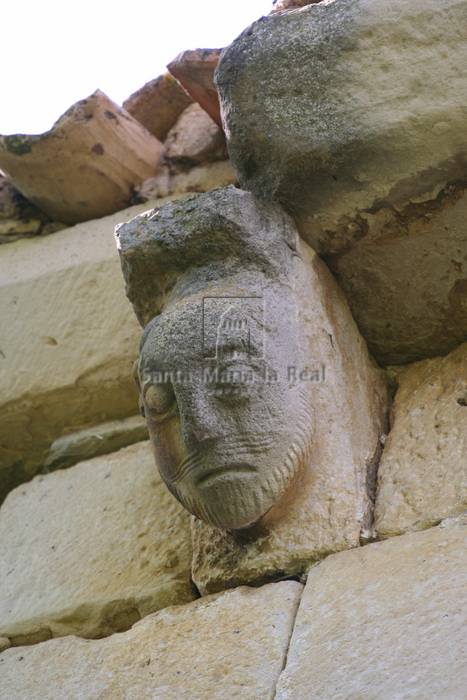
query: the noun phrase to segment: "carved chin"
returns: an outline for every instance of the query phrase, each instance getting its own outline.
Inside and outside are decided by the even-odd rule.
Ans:
[[[228,468],[208,471],[195,484],[191,482],[166,483],[173,494],[189,512],[210,525],[227,530],[236,530],[249,527],[257,523],[284,494],[307,458],[309,449],[309,440],[302,439],[294,442],[280,465],[274,469],[269,465],[260,469],[247,464],[234,465]]]

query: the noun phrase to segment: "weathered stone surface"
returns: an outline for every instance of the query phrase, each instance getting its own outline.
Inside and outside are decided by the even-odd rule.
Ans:
[[[128,628],[141,617],[169,605],[185,603],[193,599],[190,578],[191,552],[189,517],[166,490],[156,470],[150,445],[146,441],[112,454],[83,462],[72,468],[41,476],[11,493],[0,509],[0,579],[2,583],[0,602],[0,636],[7,637],[15,645],[27,644],[58,636],[76,634],[87,637],[103,636]]]
[[[5,176],[0,171],[0,243],[10,242],[23,237],[28,237],[39,234],[45,223],[49,221],[48,217],[30,202],[28,202]]]
[[[229,161],[220,161],[192,167],[187,172],[172,172],[173,168],[167,164],[162,166],[158,175],[145,181],[142,185],[136,188],[136,195],[139,200],[146,201],[168,196],[173,194],[194,193],[206,192],[213,189],[237,183],[237,175]]]
[[[170,72],[191,96],[211,117],[218,125],[222,128],[219,99],[214,81],[214,72],[218,64],[222,49],[196,49],[185,51],[178,55],[167,67]]]
[[[315,559],[330,552],[357,545],[369,522],[370,491],[384,423],[385,387],[380,373],[373,365],[337,285],[317,255],[299,239],[291,221],[278,206],[255,200],[252,194],[230,187],[167,205],[120,226],[117,233],[128,295],[145,330],[139,363],[141,398],[161,473],[169,489],[199,520],[194,523],[195,547],[193,577],[203,594],[250,581],[261,582],[279,574],[300,572]],[[248,328],[248,342],[223,323],[224,319],[243,319]]]
[[[467,338],[467,230],[465,224],[467,213],[467,196],[462,186],[446,187],[433,202],[420,205],[409,205],[394,215],[385,210],[366,216],[372,233],[355,244],[350,251],[328,257],[327,261],[347,296],[354,315],[372,353],[384,364],[398,364],[447,353]]]
[[[2,637],[0,639],[0,653],[7,649],[11,646],[9,639]]]
[[[467,138],[464,126],[467,107],[467,0],[386,1],[382,0],[335,0],[269,16],[253,24],[223,53],[217,72],[230,158],[240,174],[240,184],[259,195],[276,199],[293,215],[301,233],[317,252],[333,257],[328,260],[348,298],[355,318],[373,353],[382,363],[403,363],[445,353],[467,338],[467,232],[464,224],[467,206],[465,197]]]
[[[0,696],[4,700],[79,700],[83,698],[153,700],[178,700],[183,697],[192,700],[254,700],[273,698],[276,681],[283,666],[302,586],[295,582],[283,582],[256,589],[242,588],[182,606],[170,608],[149,616],[135,625],[130,631],[101,640],[82,640],[71,637],[46,642],[32,647],[8,650],[0,656],[0,675],[5,694]]]
[[[145,126],[148,131],[161,141],[164,141],[168,133],[184,110],[192,102],[192,98],[181,88],[179,84],[169,73],[166,73],[147,83],[124,101],[123,108],[136,119]]]
[[[137,354],[140,331],[126,300],[112,231],[118,222],[147,208],[145,204],[100,220],[79,225],[47,237],[21,241],[0,248],[0,314],[2,329],[0,336],[0,501],[9,490],[35,473],[43,463],[51,443],[63,434],[106,421],[134,415],[138,412],[137,396],[132,375],[132,366]]]
[[[351,700],[446,698],[450,700],[464,700],[467,683],[467,546],[466,520],[425,531],[407,535],[333,556],[311,569],[298,613],[285,668],[278,683],[277,700],[331,700]]]
[[[45,461],[43,471],[48,472],[69,467],[83,460],[117,451],[121,448],[148,439],[148,433],[146,423],[142,416],[139,415],[104,423],[63,436],[53,442]]]
[[[227,155],[224,135],[221,129],[197,103],[188,106],[170,131],[165,142],[165,156],[169,161],[183,165],[192,166],[206,162],[225,159]]]
[[[154,174],[162,153],[162,144],[153,136],[133,117],[114,103],[103,92],[97,91],[90,96],[76,103],[56,122],[50,131],[34,136],[22,135],[0,136],[0,166],[11,178],[22,193],[53,219],[69,224],[104,216],[124,208],[130,204],[133,187]]]
[[[447,517],[457,515],[467,510],[467,342],[446,357],[428,360],[412,365],[397,374],[398,387],[392,412],[392,428],[385,446],[378,473],[378,491],[375,524],[379,535],[385,537],[413,529],[423,529]]]
[[[320,0],[274,0],[272,13],[295,9],[303,7],[307,5],[313,4],[322,1]]]

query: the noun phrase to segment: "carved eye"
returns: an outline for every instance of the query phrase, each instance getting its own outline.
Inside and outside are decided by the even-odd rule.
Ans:
[[[156,416],[161,416],[167,413],[173,405],[175,401],[175,397],[171,383],[161,383],[159,384],[149,384],[144,392],[144,404],[150,413]]]

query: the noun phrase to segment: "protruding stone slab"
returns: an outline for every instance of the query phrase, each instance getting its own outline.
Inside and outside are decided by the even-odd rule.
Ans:
[[[0,137],[0,166],[12,179],[21,192],[54,220],[70,224],[104,216],[125,208],[130,204],[133,187],[154,174],[162,153],[162,145],[134,118],[115,104],[103,93],[98,90],[89,97],[76,103],[55,123],[51,130],[41,135],[13,135]]]
[[[227,156],[225,138],[221,129],[199,105],[196,103],[191,105],[184,111],[170,131],[165,142],[165,158],[173,163],[188,167],[211,161],[225,160]]]
[[[166,490],[157,472],[149,442],[143,442],[107,456],[89,460],[69,469],[38,477],[11,493],[0,510],[0,579],[2,583],[0,602],[0,637],[7,637],[15,645],[34,643],[48,638],[72,634],[88,637],[99,637],[129,628],[139,618],[166,606],[185,603],[193,599],[190,577],[191,552],[189,526],[189,517]]]
[[[117,237],[129,297],[144,328],[138,371],[141,399],[163,479],[174,494],[195,517],[193,579],[203,594],[250,582],[260,583],[281,575],[301,573],[311,562],[333,551],[356,546],[369,527],[374,476],[384,424],[386,389],[380,372],[372,363],[339,288],[318,256],[298,238],[291,219],[276,205],[255,199],[251,194],[231,187],[175,202],[136,218],[118,228]]]
[[[123,108],[136,119],[145,126],[148,131],[161,141],[164,141],[168,133],[184,110],[191,104],[192,98],[181,88],[179,82],[168,73],[166,73],[147,83],[124,101]]]
[[[240,173],[240,184],[260,196],[277,200],[293,215],[301,235],[321,254],[334,257],[329,261],[345,293],[371,351],[383,364],[401,364],[448,352],[467,338],[466,185],[467,134],[464,127],[467,108],[467,0],[393,0],[338,0],[310,5],[296,11],[275,13],[255,23],[225,50],[216,73],[231,160]]]
[[[100,220],[85,223],[49,236],[20,241],[0,248],[0,314],[2,329],[0,336],[0,500],[16,485],[32,477],[42,466],[52,442],[64,434],[107,421],[134,415],[138,412],[137,393],[132,374],[141,332],[125,297],[113,232],[115,225],[124,218],[140,213],[152,205],[145,204]]]
[[[188,93],[211,117],[218,125],[222,127],[220,112],[219,99],[214,81],[214,73],[217,66],[222,49],[196,49],[185,51],[178,55],[167,67],[170,72],[179,82]]]
[[[53,442],[45,461],[43,471],[48,472],[69,467],[81,461],[113,452],[135,443],[147,440],[148,436],[147,427],[143,417],[139,415],[104,423],[69,434],[62,436]]]
[[[375,523],[379,536],[385,537],[416,529],[424,529],[445,518],[455,516],[467,510],[467,342],[446,357],[420,362],[400,371],[397,376],[398,387],[392,411],[392,427],[383,454],[378,473],[378,491]]]
[[[0,657],[0,675],[5,695],[0,697],[10,700],[66,700],[134,698],[140,700],[179,700],[184,697],[193,700],[247,700],[273,698],[277,680],[284,663],[302,586],[295,582],[283,582],[256,589],[242,588],[186,605],[166,609],[144,619],[127,632],[102,640],[82,640],[72,637],[50,641],[31,647],[7,650]]]
[[[423,532],[407,535],[333,556],[311,569],[301,602],[287,658],[287,664],[280,678],[276,696],[277,700],[327,700],[392,698],[409,699],[448,698],[452,700],[464,700],[467,683],[467,528],[465,519]]]

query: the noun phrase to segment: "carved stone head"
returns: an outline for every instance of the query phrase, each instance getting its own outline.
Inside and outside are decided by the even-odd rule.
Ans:
[[[307,460],[312,438],[313,421],[310,397],[311,383],[300,376],[309,354],[303,307],[308,300],[300,298],[300,263],[293,224],[278,206],[258,202],[252,195],[232,187],[165,204],[162,208],[148,212],[117,228],[117,237],[128,296],[144,329],[137,371],[141,405],[148,424],[159,470],[169,490],[193,515],[219,528],[236,530],[256,524],[281,498]]]

